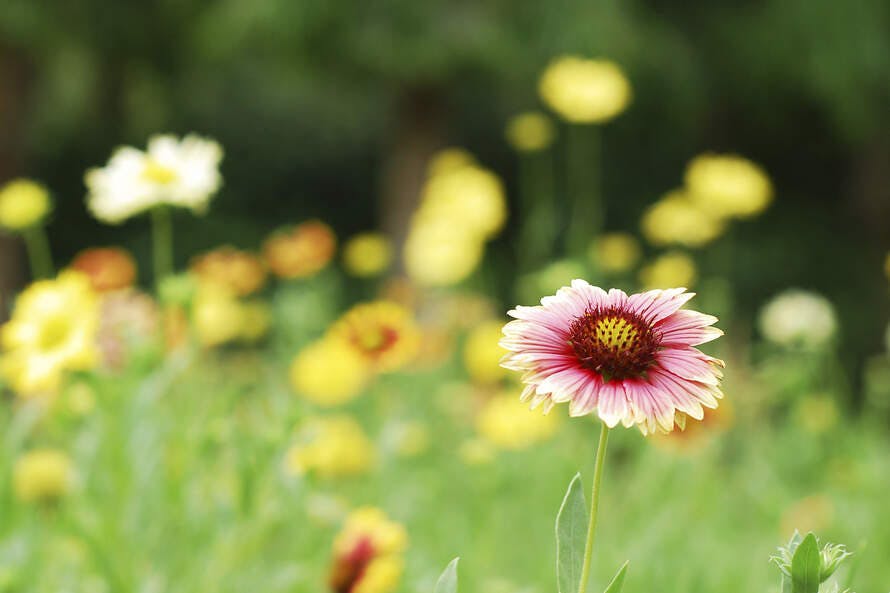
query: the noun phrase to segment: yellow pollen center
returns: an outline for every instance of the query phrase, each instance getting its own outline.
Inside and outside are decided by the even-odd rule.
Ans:
[[[610,316],[599,319],[596,323],[594,328],[595,336],[602,346],[611,350],[621,352],[626,352],[632,349],[639,336],[639,331],[634,325],[623,318]]]
[[[64,344],[67,339],[71,329],[71,324],[67,319],[60,317],[51,318],[43,323],[39,333],[37,342],[39,349],[46,351],[53,350]]]
[[[164,185],[173,182],[177,177],[176,171],[169,167],[163,165],[152,159],[148,159],[143,168],[142,175],[143,179],[155,183]]]
[[[385,337],[381,331],[377,330],[369,330],[359,334],[357,337],[357,341],[363,349],[372,351],[381,348],[385,342]]]

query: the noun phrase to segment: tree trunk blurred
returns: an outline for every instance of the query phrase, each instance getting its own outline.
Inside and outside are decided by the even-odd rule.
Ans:
[[[0,43],[0,131],[0,185],[22,173],[27,100],[32,79],[32,69],[22,53]],[[0,319],[5,319],[9,308],[9,301],[15,290],[23,282],[25,274],[22,244],[19,239],[5,234],[0,235]]]
[[[392,136],[382,166],[381,195],[381,217],[383,229],[393,240],[399,255],[405,240],[411,216],[417,206],[429,158],[445,144],[446,111],[441,90],[436,88],[407,88],[402,90],[397,100]],[[402,270],[400,256],[395,266],[398,273]]]

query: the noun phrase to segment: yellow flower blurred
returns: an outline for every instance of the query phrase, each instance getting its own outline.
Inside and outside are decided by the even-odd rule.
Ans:
[[[509,450],[522,450],[551,437],[556,431],[558,420],[557,415],[545,415],[538,411],[531,410],[512,393],[502,393],[488,400],[480,411],[476,419],[476,428],[481,437],[498,448]]]
[[[520,152],[536,152],[547,148],[552,144],[555,134],[555,128],[553,122],[545,114],[535,111],[531,111],[514,116],[507,124],[505,135],[509,144],[516,150]]]
[[[640,280],[645,290],[656,289],[663,289],[677,287],[691,287],[697,279],[697,270],[694,260],[687,254],[677,251],[671,251],[657,257],[640,271]]]
[[[358,396],[364,388],[370,377],[370,368],[364,357],[341,338],[327,337],[308,345],[296,355],[289,369],[292,388],[305,399],[321,406],[335,406],[351,400]]]
[[[267,276],[263,262],[257,255],[228,246],[223,246],[193,258],[190,268],[192,272],[199,280],[212,282],[224,287],[239,297],[250,295],[262,289],[266,282]]]
[[[499,346],[499,341],[503,336],[502,332],[503,322],[491,320],[479,324],[469,332],[463,350],[463,361],[468,373],[473,380],[479,383],[488,384],[495,383],[508,374],[507,370],[500,366],[500,360],[508,352]]]
[[[266,239],[263,246],[263,255],[268,268],[278,277],[289,279],[311,277],[323,269],[333,257],[336,249],[336,237],[332,229],[321,221],[311,220],[290,228],[279,230]]]
[[[58,388],[64,371],[90,369],[98,363],[96,337],[99,325],[99,310],[98,299],[86,276],[78,272],[66,271],[53,280],[41,280],[30,285],[17,298],[11,319],[0,330],[4,355],[0,363],[0,372],[15,392],[23,396],[54,391]]]
[[[53,502],[65,496],[70,491],[73,480],[72,462],[67,454],[61,450],[45,448],[32,450],[25,453],[16,460],[13,470],[13,488],[17,498],[21,501],[27,503],[42,503]]]
[[[470,152],[462,148],[456,147],[447,147],[438,151],[431,157],[427,166],[427,175],[430,177],[452,172],[455,170],[468,166],[472,166],[476,164],[476,159]]]
[[[259,341],[267,335],[271,326],[272,318],[272,314],[268,304],[261,301],[251,301],[241,303],[242,315],[242,326],[239,334],[239,338],[248,343],[254,343]]]
[[[49,193],[43,185],[28,179],[15,179],[5,184],[0,190],[0,226],[16,232],[38,224],[42,222],[48,214],[52,206]]]
[[[356,305],[346,312],[330,329],[331,336],[344,342],[369,365],[375,370],[382,372],[394,371],[411,362],[417,354],[420,346],[420,331],[410,311],[396,303],[385,301],[375,301]]]
[[[366,474],[372,468],[376,457],[374,445],[369,439],[360,425],[350,416],[332,416],[325,418],[319,418],[309,421],[300,434],[299,442],[291,447],[287,453],[285,461],[285,468],[290,474],[299,475],[310,473],[328,479]]]
[[[437,174],[429,179],[423,191],[421,206],[414,218],[419,221],[432,220],[446,220],[461,226],[485,239],[492,237],[504,226],[507,213],[505,195],[500,179],[492,172],[477,166],[467,166],[445,173]]]
[[[383,233],[367,232],[356,235],[347,241],[343,249],[343,261],[345,269],[352,275],[365,278],[379,276],[388,269],[392,261],[393,249],[391,241]]]
[[[610,120],[625,110],[631,99],[631,88],[629,82],[620,68],[612,61],[588,59],[570,55],[557,58],[546,68],[539,81],[539,93],[544,102],[565,120],[574,123],[600,123]]]
[[[685,177],[685,185],[691,199],[718,216],[727,217],[747,218],[757,215],[767,208],[773,197],[772,185],[769,178],[762,168],[745,158],[735,155],[702,154],[693,159],[687,166]]]
[[[404,247],[404,263],[407,274],[416,283],[426,286],[450,286],[465,280],[481,263],[484,253],[484,244],[474,235],[457,225],[456,221],[438,220],[413,225]]]
[[[199,285],[192,304],[192,324],[199,343],[205,347],[216,347],[236,340],[241,334],[244,324],[244,309],[234,294],[226,287],[215,282],[203,281]]]
[[[403,555],[407,547],[408,539],[407,533],[402,525],[389,519],[382,510],[370,507],[362,507],[352,512],[334,542],[333,547],[334,559],[329,581],[331,591],[355,593],[388,593],[397,589],[404,567]]]
[[[654,245],[661,246],[676,244],[694,248],[701,247],[709,243],[721,235],[725,225],[721,220],[704,209],[681,190],[675,190],[667,194],[648,208],[644,213],[641,224],[642,231],[647,240]]]
[[[640,259],[642,254],[641,248],[636,238],[628,233],[615,232],[602,235],[592,243],[589,252],[589,257],[601,271],[608,273],[617,273],[626,272],[632,269]]]

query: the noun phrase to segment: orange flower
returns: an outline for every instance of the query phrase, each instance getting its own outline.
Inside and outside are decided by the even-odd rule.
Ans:
[[[108,292],[125,288],[132,286],[136,280],[137,270],[135,260],[127,250],[119,247],[98,247],[86,249],[80,252],[71,263],[70,268],[83,273],[87,276],[94,290],[98,292]]]
[[[202,281],[209,281],[226,289],[238,296],[246,296],[254,293],[261,289],[266,283],[267,275],[263,262],[257,255],[228,246],[223,246],[192,259],[191,271]]]
[[[336,237],[329,226],[319,220],[311,220],[289,228],[275,232],[264,243],[263,254],[269,269],[277,276],[288,279],[309,277],[314,275],[325,267],[333,257],[336,249]]]

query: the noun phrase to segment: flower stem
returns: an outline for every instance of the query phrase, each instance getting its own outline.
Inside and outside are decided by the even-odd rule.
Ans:
[[[572,124],[566,130],[566,147],[567,183],[569,210],[569,220],[565,235],[566,251],[569,256],[584,259],[588,247],[602,229],[604,222],[604,209],[601,196],[600,163],[601,153],[599,129],[595,126]]]
[[[156,286],[166,277],[172,274],[174,268],[173,259],[173,234],[172,223],[169,209],[162,207],[152,209],[152,240],[154,276]]]
[[[578,593],[585,593],[587,589],[594,541],[594,537],[597,520],[597,513],[599,501],[600,488],[609,432],[609,428],[606,424],[602,423],[600,436],[596,456],[590,507],[589,520],[581,577]]]
[[[23,231],[23,236],[26,246],[32,277],[36,279],[41,278],[47,278],[53,275],[54,268],[50,248],[45,230],[42,226],[33,226]]]

